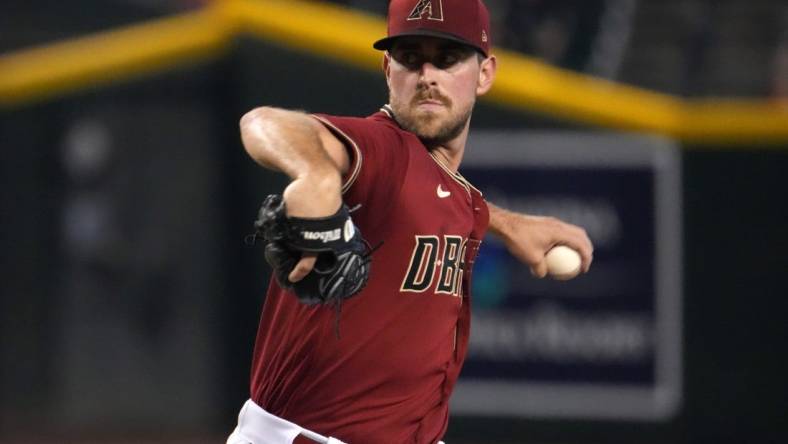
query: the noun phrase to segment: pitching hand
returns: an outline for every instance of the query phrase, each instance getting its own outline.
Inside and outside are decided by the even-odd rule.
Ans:
[[[593,246],[584,229],[552,217],[532,216],[507,211],[490,204],[490,231],[502,240],[511,254],[530,267],[532,273],[535,277],[542,278],[547,275],[547,266],[545,260],[546,253],[556,245],[565,245],[575,250],[580,254],[582,261],[581,269],[584,273],[588,271],[593,258]]]

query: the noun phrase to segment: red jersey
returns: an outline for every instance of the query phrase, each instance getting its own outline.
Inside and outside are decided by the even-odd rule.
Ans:
[[[359,293],[342,304],[339,320],[339,338],[335,333],[336,310],[328,306],[306,306],[271,280],[264,306],[254,352],[251,380],[251,399],[271,413],[326,436],[333,436],[351,444],[372,443],[435,443],[445,434],[448,421],[448,403],[466,354],[470,323],[469,289],[472,265],[489,220],[488,208],[479,191],[432,156],[416,136],[399,128],[387,108],[366,118],[315,116],[346,144],[353,160],[343,187],[343,199],[352,211],[352,219],[371,246],[382,244],[373,254],[369,284]]]

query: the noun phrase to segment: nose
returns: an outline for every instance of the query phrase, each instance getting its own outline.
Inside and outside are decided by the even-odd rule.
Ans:
[[[440,70],[434,66],[431,62],[425,61],[421,66],[419,72],[420,76],[419,77],[420,82],[432,85],[436,85],[436,74]]]

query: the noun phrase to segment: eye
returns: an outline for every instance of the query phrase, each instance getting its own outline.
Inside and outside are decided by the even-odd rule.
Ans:
[[[392,55],[395,60],[410,70],[414,70],[419,68],[423,64],[423,60],[421,56],[418,52],[410,50],[398,50],[400,51],[395,51]]]
[[[445,52],[441,52],[435,59],[435,66],[441,69],[446,69],[451,67],[457,63],[461,60],[461,55],[456,51],[447,51]]]
[[[415,52],[414,52],[408,51],[410,52],[406,52],[403,56],[403,60],[405,64],[410,66],[414,66],[418,64],[420,59],[419,55]]]

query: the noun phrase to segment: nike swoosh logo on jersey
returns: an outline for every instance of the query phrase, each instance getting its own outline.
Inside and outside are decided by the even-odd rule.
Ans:
[[[436,191],[439,198],[445,198],[451,195],[451,192],[449,191],[444,191],[441,184],[440,183],[437,187]]]

